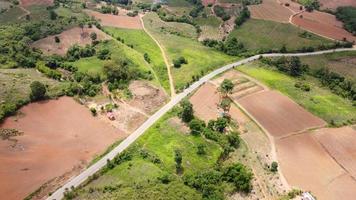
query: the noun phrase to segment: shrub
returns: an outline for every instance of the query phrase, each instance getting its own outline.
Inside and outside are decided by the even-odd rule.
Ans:
[[[97,54],[97,57],[102,60],[106,60],[110,59],[110,51],[107,49],[101,49],[103,50],[99,50]]]
[[[33,81],[30,85],[31,91],[30,95],[30,99],[33,101],[40,100],[44,98],[46,93],[46,86],[42,83],[38,81]]]
[[[55,39],[55,43],[60,43],[60,38],[57,36],[55,36],[54,39]]]
[[[206,145],[202,144],[199,144],[197,147],[197,154],[200,155],[205,155],[206,153]]]
[[[205,127],[205,122],[201,120],[198,119],[194,119],[190,121],[189,126],[192,135],[200,135],[203,131]]]
[[[187,123],[191,121],[194,117],[193,113],[194,113],[193,109],[193,105],[190,103],[188,99],[184,99],[180,104],[180,105],[182,109],[179,114],[179,116],[182,120],[182,121]]]
[[[278,163],[274,161],[271,163],[270,171],[271,170],[273,172],[277,172],[278,170]]]
[[[94,116],[98,115],[97,114],[97,110],[93,107],[91,109],[90,107],[91,114]]]

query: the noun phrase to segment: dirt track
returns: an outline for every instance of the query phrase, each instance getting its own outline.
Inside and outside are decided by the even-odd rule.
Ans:
[[[95,155],[99,154],[115,141],[126,136],[107,124],[91,116],[89,110],[68,97],[63,97],[58,100],[54,100],[35,103],[30,104],[20,109],[21,114],[19,118],[13,117],[8,118],[0,126],[2,128],[15,128],[23,132],[23,136],[18,136],[14,138],[17,142],[5,140],[0,140],[0,192],[2,195],[6,194],[6,199],[22,199],[37,189],[43,184],[53,178],[60,176],[76,167],[83,168]]]

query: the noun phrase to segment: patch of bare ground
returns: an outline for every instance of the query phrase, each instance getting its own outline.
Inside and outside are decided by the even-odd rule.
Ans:
[[[327,9],[332,10],[336,10],[337,7],[347,6],[351,6],[356,7],[356,1],[354,0],[319,0],[319,1],[321,5],[321,9],[325,10]]]
[[[119,15],[105,14],[98,12],[90,10],[85,10],[85,11],[88,15],[92,16],[101,21],[101,24],[104,26],[109,26],[121,28],[136,29],[142,29],[142,24],[141,24],[139,16],[131,17],[126,15],[120,14],[120,10],[119,13]]]
[[[339,199],[352,200],[356,195],[356,182],[328,153],[325,149],[318,141],[317,137],[309,132],[305,133],[277,140],[276,139],[276,144],[278,159],[283,173],[287,180],[292,186],[301,188],[304,190],[311,191],[318,199],[333,200]]]
[[[189,127],[183,122],[182,122],[180,118],[176,117],[172,117],[174,118],[170,118],[168,122],[169,125],[177,130],[182,133],[188,134],[190,131]]]
[[[16,145],[12,146],[13,142],[6,140],[0,140],[0,194],[6,194],[6,199],[22,199],[37,189],[45,183],[69,172],[68,176],[62,177],[66,181],[72,176],[73,166],[81,166],[81,168],[96,155],[101,153],[111,144],[118,139],[126,137],[126,134],[115,129],[111,126],[104,123],[94,118],[90,113],[86,107],[82,106],[69,97],[62,97],[57,100],[43,101],[29,104],[20,109],[22,115],[8,118],[0,125],[0,128],[12,128],[23,132],[23,135],[14,137],[17,141]],[[44,191],[51,191],[59,186],[55,181],[47,185]]]
[[[356,41],[356,37],[344,29],[343,30],[343,26],[342,22],[338,21],[335,16],[328,13],[318,11],[314,11],[312,12],[304,12],[297,15],[293,16],[291,23],[301,28],[322,36],[333,39],[342,41],[342,40],[346,39],[346,40],[351,42]]]
[[[133,81],[129,86],[129,90],[131,91],[132,95],[132,99],[128,102],[131,106],[136,107],[149,114],[152,114],[158,109],[167,101],[168,97],[162,89],[156,87],[149,83],[145,81]]]
[[[293,13],[292,11],[283,6],[283,3],[279,3],[275,0],[263,0],[261,4],[248,6],[249,9],[251,13],[251,17],[255,19],[258,19],[269,20],[284,23],[289,23],[289,19],[290,17]]]
[[[85,27],[82,29],[78,27],[75,27],[65,31],[60,34],[51,36],[49,36],[40,40],[34,42],[31,46],[42,50],[43,53],[49,55],[56,54],[61,55],[65,55],[67,51],[72,45],[77,44],[81,46],[85,46],[87,44],[91,44],[92,40],[91,41],[90,34],[94,32],[94,33],[98,34],[97,35],[98,40],[103,40],[110,39],[108,36],[94,26],[91,28]],[[55,37],[57,36],[60,40],[59,44],[55,42]]]
[[[212,5],[217,1],[215,0],[202,0],[202,3],[204,6],[208,6],[209,4]]]
[[[34,5],[45,5],[49,6],[53,5],[53,2],[55,1],[51,0],[20,0],[20,5],[24,7],[26,7]]]

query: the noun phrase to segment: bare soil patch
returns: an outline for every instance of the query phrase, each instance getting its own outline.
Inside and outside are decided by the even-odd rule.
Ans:
[[[245,97],[236,101],[249,112],[273,137],[283,137],[288,135],[292,133],[299,132],[311,128],[316,127],[320,127],[326,125],[324,121],[308,112],[300,106],[287,97],[275,91],[262,91]]]
[[[319,1],[321,5],[321,9],[325,9],[336,10],[337,7],[346,6],[352,6],[356,7],[356,1],[354,0],[319,0]]]
[[[248,6],[249,9],[251,13],[251,17],[255,19],[258,19],[269,20],[284,23],[289,23],[289,19],[293,12],[285,7],[281,4],[274,0],[263,0],[262,4]]]
[[[348,172],[349,172],[351,176],[356,177],[356,130],[350,127],[343,127],[341,128],[333,128],[321,129],[315,132],[315,136],[320,143],[325,149],[336,161],[338,163]]]
[[[170,118],[168,122],[169,125],[177,130],[179,130],[179,132],[187,134],[190,133],[190,130],[188,126],[183,122],[182,121],[181,119],[177,117],[172,117],[174,118]]]
[[[28,7],[28,6],[37,5],[44,5],[48,6],[53,5],[53,2],[55,1],[51,0],[20,0],[20,2],[21,6]]]
[[[356,41],[356,37],[342,28],[343,26],[342,22],[338,21],[335,16],[324,12],[316,11],[312,11],[314,12],[304,12],[297,15],[293,16],[292,21],[293,24],[297,26],[322,36],[333,39],[338,40],[342,40],[346,39],[346,40],[351,42]]]
[[[129,90],[130,90],[133,96],[131,100],[128,103],[132,106],[140,109],[146,113],[148,114],[152,114],[158,109],[166,102],[168,98],[164,91],[161,89],[156,87],[149,83],[145,81],[133,81],[129,86]]]
[[[44,101],[30,104],[20,109],[23,114],[19,117],[11,117],[6,119],[0,126],[0,128],[14,128],[24,133],[21,136],[13,137],[18,141],[14,147],[12,141],[4,140],[0,140],[0,194],[6,194],[6,199],[22,199],[48,181],[60,176],[73,170],[74,166],[84,167],[94,156],[101,153],[111,144],[120,138],[124,138],[126,135],[107,124],[91,116],[89,110],[68,97],[63,97],[56,100]],[[59,185],[52,186],[52,190]],[[66,180],[71,177],[65,177]]]
[[[37,41],[30,46],[41,49],[45,54],[50,55],[52,54],[65,55],[67,51],[72,45],[77,44],[81,46],[85,46],[87,44],[91,44],[92,40],[91,41],[90,34],[93,32],[97,34],[97,40],[101,40],[110,39],[108,36],[101,31],[95,27],[90,28],[85,27],[82,31],[82,29],[78,27],[72,28],[61,33],[62,34],[50,36]],[[60,40],[60,43],[55,43],[55,36],[58,36]]]
[[[105,26],[109,26],[122,28],[135,29],[142,29],[142,25],[140,21],[139,16],[131,17],[124,15],[119,14],[119,15],[104,14],[94,11],[90,10],[86,10],[86,13],[100,20],[102,25]]]
[[[210,4],[215,4],[216,0],[202,0],[202,4],[205,6],[208,6]]]
[[[319,199],[332,200],[339,199],[352,200],[356,195],[356,181],[338,165],[319,143],[315,137],[310,133],[308,132],[303,134],[293,136],[281,139],[276,141],[276,145],[278,158],[281,169],[287,180],[292,186],[300,188],[304,190],[311,191]]]

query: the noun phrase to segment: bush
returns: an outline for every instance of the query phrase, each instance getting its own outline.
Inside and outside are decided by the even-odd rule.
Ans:
[[[205,122],[201,120],[197,119],[194,119],[190,121],[189,126],[192,135],[201,135],[199,134],[203,133],[205,126]]]
[[[178,68],[181,67],[182,64],[187,64],[188,62],[185,58],[181,56],[182,57],[177,58],[179,59],[174,59],[173,62],[174,67]]]
[[[200,155],[206,155],[206,145],[202,144],[199,144],[197,147],[197,154]]]
[[[336,15],[337,19],[343,22],[344,22],[344,28],[355,35],[356,35],[356,8],[354,7],[349,6],[345,7],[338,7],[336,11]]]
[[[97,110],[93,107],[94,108],[90,108],[91,114],[94,116],[98,115],[97,114]]]
[[[38,81],[33,81],[30,85],[31,91],[30,95],[30,99],[33,101],[40,100],[44,98],[46,93],[46,86],[42,83]]]
[[[234,183],[234,185],[237,191],[245,192],[247,193],[251,191],[252,187],[251,180],[252,182],[253,175],[250,170],[247,167],[240,163],[235,163],[237,164],[233,164],[223,169],[223,179],[227,181],[228,182]]]
[[[55,36],[54,39],[55,39],[55,43],[60,43],[60,38],[57,36]]]
[[[106,60],[110,59],[110,51],[107,49],[101,49],[103,50],[99,50],[97,54],[97,57],[102,60]]]
[[[190,103],[188,99],[184,99],[180,104],[180,105],[182,109],[179,114],[179,116],[182,120],[183,122],[187,123],[191,121],[194,117],[193,113],[194,113],[193,109],[193,105]]]
[[[244,7],[237,18],[235,19],[235,23],[237,26],[241,26],[246,20],[250,18],[250,13],[247,7],[245,5]]]
[[[274,161],[271,163],[270,171],[271,170],[273,172],[277,172],[278,170],[278,163]]]

